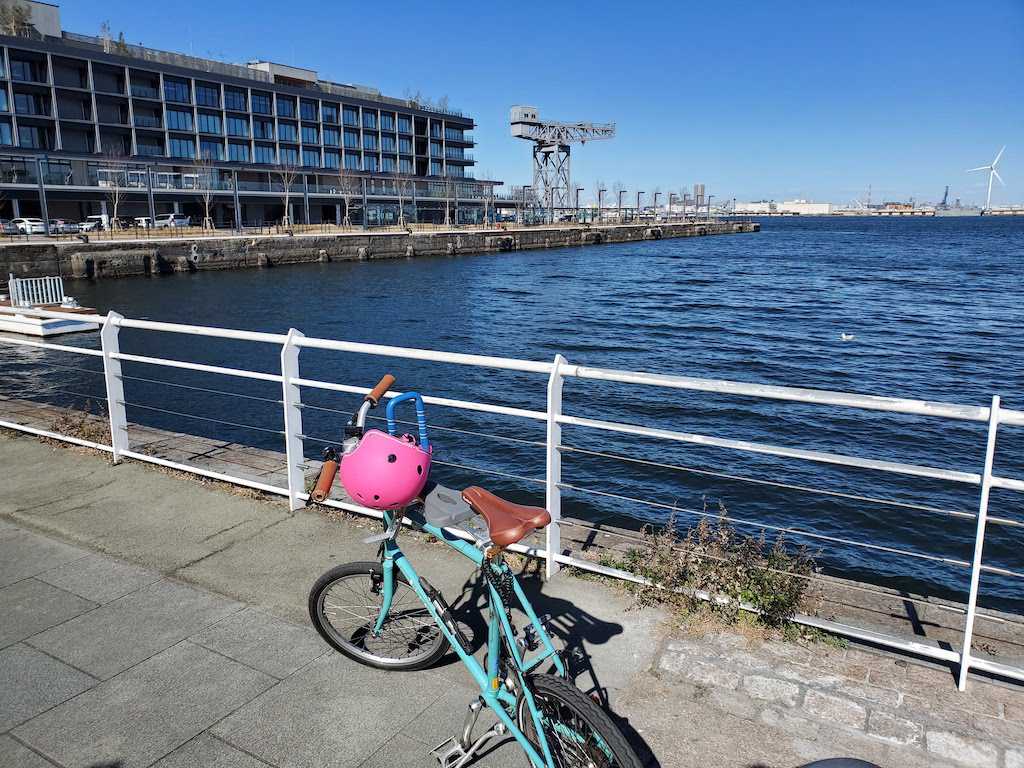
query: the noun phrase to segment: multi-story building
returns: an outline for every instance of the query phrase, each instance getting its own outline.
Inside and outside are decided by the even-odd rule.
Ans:
[[[0,37],[0,217],[37,216],[75,220],[98,214],[128,218],[184,211],[200,222],[208,212],[216,225],[270,223],[287,216],[291,222],[328,222],[383,223],[396,221],[400,204],[408,220],[426,222],[479,222],[496,182],[473,179],[473,119],[446,107],[383,96],[375,89],[320,80],[315,71],[261,61],[238,65],[130,45],[110,37],[91,37],[62,30],[57,6],[28,1],[32,21],[17,35]]]

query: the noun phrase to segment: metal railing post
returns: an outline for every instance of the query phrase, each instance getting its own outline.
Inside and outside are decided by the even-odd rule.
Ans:
[[[126,413],[124,389],[122,377],[121,361],[112,356],[119,353],[119,323],[123,316],[111,310],[107,315],[100,332],[101,349],[103,356],[104,377],[108,411],[113,464],[121,463],[123,452],[130,450]]]
[[[958,682],[959,691],[965,690],[970,667],[972,639],[976,614],[977,600],[983,555],[989,496],[992,479],[995,447],[999,421],[1000,396],[993,396],[991,405],[987,436],[986,450],[980,486],[979,504],[976,525],[976,534],[972,565],[970,587],[965,623]]]
[[[561,568],[555,557],[561,554],[560,523],[561,511],[561,452],[561,426],[557,420],[562,411],[562,400],[563,378],[561,367],[568,362],[560,353],[555,357],[548,383],[546,433],[546,497],[545,506],[551,517],[551,521],[546,530],[546,579],[552,578]]]
[[[304,507],[304,503],[300,496],[304,491],[305,476],[302,465],[304,461],[302,427],[300,387],[292,382],[299,377],[299,356],[300,348],[294,344],[294,339],[305,337],[300,331],[293,328],[289,330],[281,351],[281,365],[283,396],[284,426],[285,435],[289,505],[292,512]]]

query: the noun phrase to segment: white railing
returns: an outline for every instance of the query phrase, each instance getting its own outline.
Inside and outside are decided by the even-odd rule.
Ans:
[[[985,572],[1024,580],[1024,573],[984,563],[985,532],[990,524],[1021,525],[1021,521],[989,515],[989,492],[992,487],[1024,492],[1024,480],[997,475],[993,471],[997,435],[1001,426],[1024,426],[1024,411],[1004,409],[996,395],[988,406],[976,406],[598,368],[572,364],[559,354],[551,363],[307,337],[295,329],[279,334],[129,319],[112,312],[105,316],[76,315],[76,319],[101,324],[100,350],[11,337],[0,337],[0,343],[101,358],[111,437],[110,446],[0,419],[0,426],[84,445],[111,453],[115,464],[128,457],[286,496],[293,511],[306,504],[304,444],[303,422],[303,389],[356,394],[366,394],[368,387],[304,378],[300,370],[300,351],[313,349],[537,374],[538,395],[544,393],[545,409],[537,410],[434,396],[423,397],[431,405],[534,421],[546,425],[544,479],[546,504],[552,518],[543,550],[519,545],[516,550],[544,559],[549,579],[564,564],[618,578],[640,581],[636,575],[564,554],[561,543],[562,518],[561,492],[568,490],[669,510],[673,506],[569,484],[562,479],[561,457],[566,451],[673,469],[691,469],[565,445],[560,434],[564,425],[643,438],[682,443],[975,486],[979,489],[977,513],[952,511],[895,501],[722,474],[717,475],[771,486],[817,492],[832,496],[946,514],[976,521],[971,561],[725,516],[732,522],[872,551],[922,559],[970,571],[965,607],[942,606],[965,617],[961,650],[804,615],[794,617],[800,623],[905,652],[958,665],[961,690],[971,669],[1024,682],[1024,669],[972,655],[971,642],[977,620],[1004,621],[977,610],[980,580]],[[562,413],[562,387],[567,379],[598,381],[845,408],[924,416],[943,420],[979,422],[987,426],[980,468],[957,470],[614,422]],[[122,361],[281,384],[282,400],[260,398],[283,406],[285,431],[268,430],[284,436],[287,460],[286,485],[279,485],[159,458],[134,450],[129,439],[125,390]],[[280,348],[280,374],[120,352],[119,331],[124,328],[267,344]],[[327,500],[330,506],[377,517],[381,514],[345,501]],[[20,313],[61,319],[61,312],[20,309]],[[14,309],[0,307],[0,313],[15,313]]]
[[[8,281],[8,287],[12,307],[27,308],[34,306],[48,304],[61,304],[64,298],[63,283],[61,277],[18,278],[11,274]]]

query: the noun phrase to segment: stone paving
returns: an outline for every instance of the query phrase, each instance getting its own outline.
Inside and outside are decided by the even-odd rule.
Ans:
[[[307,623],[304,596],[318,574],[335,563],[373,557],[364,521],[329,518],[311,509],[291,515],[283,501],[248,498],[131,462],[113,467],[105,457],[0,434],[0,766],[105,768],[211,766],[218,768],[436,766],[428,748],[457,731],[472,691],[470,678],[451,658],[424,672],[389,674],[360,666],[327,649]],[[763,642],[732,631],[691,635],[670,626],[657,610],[632,610],[629,596],[607,585],[565,576],[544,583],[528,572],[523,584],[541,612],[551,614],[558,643],[579,647],[592,663],[578,674],[577,685],[605,696],[650,767],[788,768],[815,759],[849,754],[890,768],[1024,768],[1024,691],[973,678],[966,694],[957,693],[951,672],[864,648]],[[402,546],[426,576],[444,592],[474,639],[474,597],[465,564],[443,547],[407,535]],[[492,768],[523,765],[522,753],[509,741],[490,751],[477,765]]]

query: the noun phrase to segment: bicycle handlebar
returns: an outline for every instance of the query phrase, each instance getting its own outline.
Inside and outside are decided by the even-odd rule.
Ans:
[[[365,401],[370,402],[373,407],[376,407],[381,397],[394,385],[396,380],[394,376],[390,374],[385,374],[374,388],[365,397]]]

